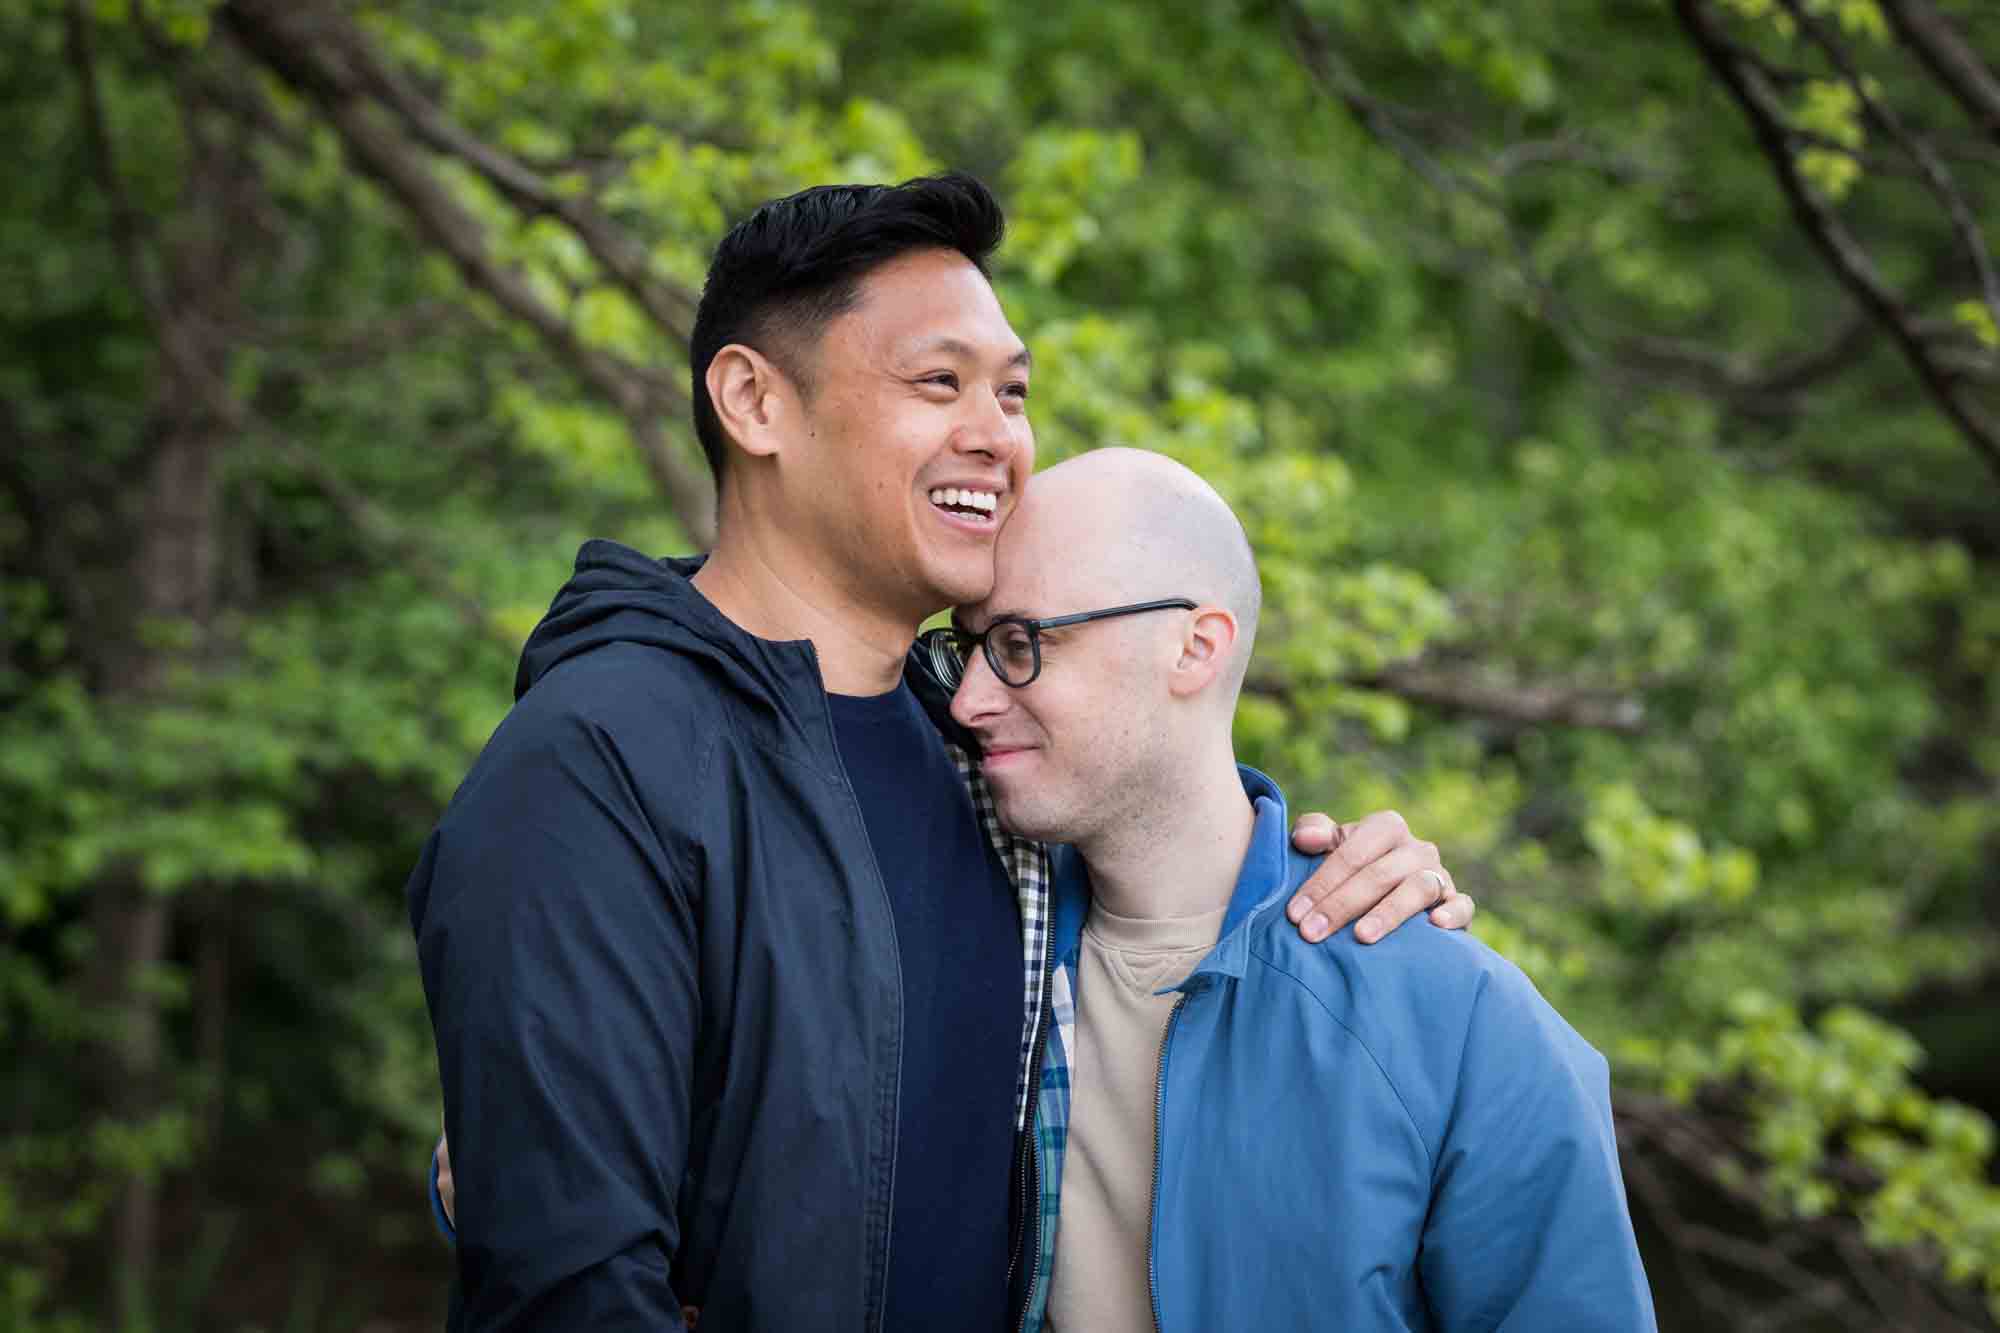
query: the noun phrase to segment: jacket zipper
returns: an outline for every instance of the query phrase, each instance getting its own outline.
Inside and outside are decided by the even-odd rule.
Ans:
[[[1172,1037],[1177,1020],[1189,996],[1184,991],[1177,998],[1171,1009],[1162,1036],[1157,1074],[1155,1136],[1155,1156],[1149,1212],[1149,1227],[1147,1260],[1148,1282],[1155,1333],[1163,1333],[1164,1326],[1157,1281],[1157,1259],[1156,1255],[1157,1221],[1162,1170],[1162,1149],[1168,1055]]]
[[[1029,1079],[1024,1109],[1023,1143],[1018,1165],[1022,1181],[1022,1211],[1021,1243],[1010,1258],[1006,1285],[1010,1287],[1025,1256],[1031,1253],[1036,1270],[1028,1273],[1015,1323],[1017,1333],[1026,1333],[1026,1320],[1032,1305],[1041,1251],[1040,1160],[1034,1125],[1039,1113],[1039,1088],[1048,1030],[1053,1020],[1050,1003],[1054,948],[1053,894],[1045,894],[1045,948],[1040,980],[1036,1039],[1030,1053]]]
[[[841,756],[830,705],[823,703],[823,713],[834,766],[856,822],[860,827],[890,930],[890,957],[895,967],[899,1026],[905,1017],[901,1008],[902,984],[899,943],[895,930],[894,909],[879,862],[867,833],[865,816]],[[872,1333],[879,1333],[886,1311],[887,1284],[893,1236],[893,1204],[900,1132],[899,1116],[902,1042],[899,1034],[897,1057],[895,1099],[891,1109],[892,1123],[889,1138],[889,1188],[882,1239],[882,1283],[875,1295],[875,1309],[865,1323]],[[822,696],[826,693],[823,674],[815,645],[808,641],[806,646]]]

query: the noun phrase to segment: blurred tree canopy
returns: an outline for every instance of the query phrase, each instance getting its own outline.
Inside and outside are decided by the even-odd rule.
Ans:
[[[1408,0],[749,2],[716,7],[671,0],[0,0],[0,126],[14,159],[0,226],[0,1326],[339,1328],[436,1317],[446,1262],[429,1237],[418,1177],[437,1117],[433,1056],[400,888],[423,834],[508,702],[514,654],[586,535],[681,552],[712,533],[712,495],[688,429],[684,339],[710,247],[756,201],[811,184],[970,169],[1000,189],[1013,222],[997,285],[1040,365],[1034,410],[1044,460],[1110,442],[1164,449],[1206,473],[1240,509],[1260,550],[1269,608],[1238,741],[1309,809],[1400,808],[1483,903],[1478,933],[1517,961],[1613,1063],[1628,1182],[1667,1327],[1983,1329],[2000,1309],[2000,1213],[1990,1117],[1944,1090],[2000,1105],[1992,1071],[2000,799],[2000,12],[1981,0]]]

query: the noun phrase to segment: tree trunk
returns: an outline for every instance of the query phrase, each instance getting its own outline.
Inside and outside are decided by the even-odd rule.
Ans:
[[[124,188],[113,130],[99,89],[90,12],[76,0],[70,14],[70,46],[83,96],[86,125],[111,218],[111,236],[152,325],[157,371],[139,491],[133,495],[129,624],[100,626],[98,658],[103,696],[113,715],[136,715],[162,701],[174,663],[204,654],[217,609],[222,549],[220,486],[222,456],[240,426],[226,386],[230,328],[248,249],[266,236],[253,224],[258,177],[246,143],[225,141],[211,132],[205,103],[179,67],[175,79],[187,160],[177,224],[154,228]],[[142,865],[126,865],[107,877],[90,904],[95,950],[83,982],[104,1023],[103,1064],[96,1072],[104,1112],[125,1125],[144,1125],[159,1113],[168,1095],[159,990],[150,977],[166,958],[174,924],[174,899],[145,885]],[[147,1326],[160,1243],[157,1170],[140,1169],[122,1180],[106,1228],[106,1262],[120,1322],[127,1329]],[[150,628],[165,622],[188,630],[185,651],[163,650]]]
[[[144,985],[145,972],[163,957],[171,918],[166,899],[148,894],[134,881],[101,887],[93,901],[92,922],[96,945],[93,993],[109,1022],[106,1066],[99,1072],[105,1084],[104,1110],[121,1123],[136,1124],[147,1118],[156,1104],[160,1057],[160,1023],[157,1005]],[[138,1172],[122,1181],[109,1221],[107,1237],[120,1325],[127,1328],[144,1327],[157,1251],[157,1180],[151,1172]]]
[[[169,420],[148,467],[133,555],[138,624],[171,619],[205,631],[214,614],[218,560],[218,434],[205,413],[169,388],[163,413]],[[142,1124],[161,1106],[162,1036],[158,996],[147,975],[165,959],[173,918],[172,899],[148,889],[130,870],[98,889],[91,911],[95,948],[88,992],[107,1022],[105,1064],[100,1071],[105,1111],[123,1124]],[[130,1328],[146,1324],[158,1251],[158,1186],[154,1173],[141,1171],[123,1181],[108,1224],[109,1255],[121,1325]],[[105,681],[107,695],[142,707],[162,689],[166,661],[144,647],[144,634],[135,632],[111,654]]]

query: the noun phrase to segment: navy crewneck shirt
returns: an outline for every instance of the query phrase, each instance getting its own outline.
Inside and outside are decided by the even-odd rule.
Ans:
[[[901,962],[904,1026],[885,1328],[889,1333],[947,1328],[995,1332],[1005,1324],[1009,1190],[1016,1077],[1022,1016],[1019,914],[1011,885],[978,824],[966,789],[923,708],[907,685],[880,697],[828,696],[841,758],[855,792],[892,908]]]

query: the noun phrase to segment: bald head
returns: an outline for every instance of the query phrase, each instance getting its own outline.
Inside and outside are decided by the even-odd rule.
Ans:
[[[1244,529],[1217,493],[1194,472],[1160,454],[1103,448],[1038,473],[997,537],[992,593],[983,603],[957,608],[957,618],[984,646],[966,660],[950,711],[977,738],[1002,822],[1014,833],[1076,845],[1091,862],[1094,875],[1133,838],[1152,844],[1246,816],[1233,750],[1232,721],[1250,655],[1261,600],[1256,568]],[[1114,617],[1087,614],[1187,598],[1194,609],[1159,607]],[[1058,622],[1031,635],[1016,628],[993,632],[1004,618]]]
[[[996,551],[996,593],[1015,587],[1037,589],[1045,614],[1178,596],[1228,608],[1238,623],[1236,643],[1223,694],[1232,706],[1250,657],[1261,604],[1261,593],[1254,556],[1242,525],[1222,497],[1197,473],[1164,455],[1138,449],[1108,448],[1088,452],[1037,474],[999,538]]]

